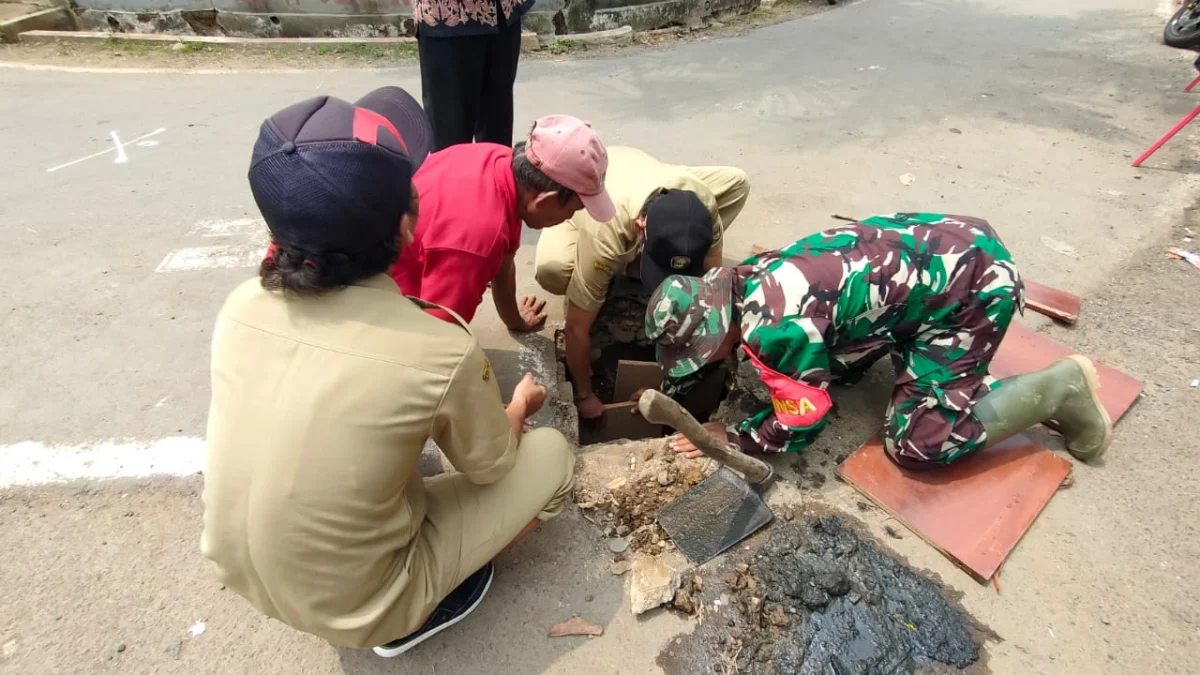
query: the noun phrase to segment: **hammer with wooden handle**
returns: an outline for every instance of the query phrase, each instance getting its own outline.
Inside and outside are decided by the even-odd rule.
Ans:
[[[718,439],[709,434],[695,418],[677,402],[658,390],[647,390],[641,396],[638,402],[639,411],[645,419],[653,423],[669,425],[684,435],[693,445],[707,456],[742,474],[749,484],[757,486],[767,484],[773,478],[773,469],[769,464],[740,452],[733,444]]]

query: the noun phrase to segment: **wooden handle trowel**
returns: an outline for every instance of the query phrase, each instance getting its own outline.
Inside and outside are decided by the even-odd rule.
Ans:
[[[692,564],[702,564],[749,536],[772,520],[774,515],[759,495],[771,482],[775,474],[770,464],[741,453],[734,445],[715,438],[707,432],[699,422],[678,403],[659,391],[647,389],[638,400],[638,408],[644,418],[653,423],[669,425],[679,431],[699,450],[722,465],[717,471],[673,502],[662,507],[655,518]]]

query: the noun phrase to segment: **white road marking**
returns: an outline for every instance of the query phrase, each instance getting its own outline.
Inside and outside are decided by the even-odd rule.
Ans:
[[[262,218],[238,218],[240,219],[216,220],[207,220],[199,222],[189,231],[188,235],[207,237],[239,236],[244,235],[252,236],[257,235],[265,236],[267,229],[265,222]]]
[[[39,442],[23,442],[0,447],[0,488],[58,483],[86,479],[90,480],[146,477],[155,475],[184,476],[202,472],[204,462],[204,439],[192,437],[170,437],[148,442],[129,441],[125,442],[109,441],[77,446],[49,446]]]
[[[124,163],[128,161],[128,157],[125,152],[124,148],[132,144],[137,144],[141,141],[166,131],[166,128],[160,128],[138,137],[127,143],[122,143],[117,135],[116,131],[110,132],[114,147],[47,169],[47,172],[54,172],[97,157],[113,152],[117,152],[117,156],[113,163]]]
[[[114,159],[114,163],[128,163],[128,155],[127,155],[116,131],[111,131],[110,134],[112,140],[117,154]]]
[[[266,246],[259,243],[240,244],[196,247],[180,249],[171,252],[157,265],[156,272],[169,272],[192,271],[206,269],[231,269],[256,267],[264,258]]]

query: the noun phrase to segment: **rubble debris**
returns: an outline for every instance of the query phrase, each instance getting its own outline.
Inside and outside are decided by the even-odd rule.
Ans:
[[[1185,261],[1197,268],[1200,269],[1200,254],[1175,247],[1168,247],[1168,253],[1174,258]]]
[[[637,556],[633,562],[630,583],[630,597],[632,613],[636,616],[665,604],[674,602],[677,589],[681,586],[682,577],[681,570],[685,565],[678,562],[663,560],[672,556],[653,557],[649,556]],[[668,562],[675,562],[674,566]]]
[[[609,568],[611,573],[617,576],[624,575],[631,570],[633,563],[629,560],[620,560],[612,563]]]
[[[726,663],[722,672],[747,675],[884,673],[910,675],[919,672],[956,673],[976,662],[980,655],[979,642],[990,634],[944,598],[938,585],[899,561],[840,517],[809,512],[786,524],[776,524],[767,543],[745,554],[747,562],[735,564],[727,579],[732,597],[711,611],[718,614],[698,623],[692,633],[675,639],[665,647],[657,662],[668,675],[692,674],[696,662]]]
[[[691,459],[684,458],[669,451],[666,438],[608,444],[587,451],[577,473],[574,494],[576,502],[590,520],[607,536],[627,537],[629,541],[628,552],[655,554],[670,547],[669,538],[654,519],[661,507],[674,501],[713,472],[717,465],[707,458]],[[628,459],[640,459],[631,471]],[[613,553],[625,553],[612,548]]]
[[[579,616],[575,616],[568,620],[554,625],[549,631],[548,637],[584,636],[595,637],[602,635],[604,631],[602,627]]]

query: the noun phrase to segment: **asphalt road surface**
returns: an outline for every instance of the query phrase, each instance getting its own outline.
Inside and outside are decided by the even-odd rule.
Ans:
[[[1076,484],[1056,497],[1005,566],[1000,591],[976,584],[912,535],[887,544],[963,593],[963,606],[1001,637],[987,648],[994,673],[1200,673],[1197,599],[1196,415],[1200,401],[1200,271],[1163,257],[1164,246],[1183,244],[1197,171],[1194,138],[1187,130],[1138,171],[1128,161],[1200,101],[1180,91],[1193,76],[1190,55],[1159,46],[1163,12],[1152,0],[977,1],[865,0],[805,19],[726,38],[609,58],[531,62],[522,66],[516,89],[518,127],[552,111],[590,119],[609,144],[630,144],[683,164],[733,164],[748,170],[754,187],[749,204],[727,237],[726,252],[735,257],[756,243],[776,247],[829,225],[829,216],[927,210],[983,216],[994,222],[1028,277],[1087,297],[1083,321],[1074,331],[1027,319],[1056,338],[1148,381],[1146,398],[1123,421],[1103,467],[1075,467]],[[404,69],[224,74],[63,72],[0,68],[0,375],[0,673],[316,673],[648,673],[665,642],[690,625],[665,612],[634,621],[619,578],[610,575],[601,535],[572,511],[502,557],[493,591],[474,616],[399,660],[383,661],[366,652],[338,649],[264,618],[215,582],[198,551],[210,328],[224,296],[251,273],[264,238],[244,176],[260,120],[285,105],[323,92],[351,98],[388,83],[419,91],[418,71]],[[887,395],[886,371],[840,401],[845,412],[809,461],[847,453],[877,428]],[[485,310],[475,321],[506,382],[541,364]],[[781,490],[778,500],[811,499],[845,507],[880,533],[884,515],[856,512],[851,489],[834,481]],[[601,638],[547,640],[549,626],[578,613],[607,627]],[[521,250],[521,286],[532,292],[532,235]]]

